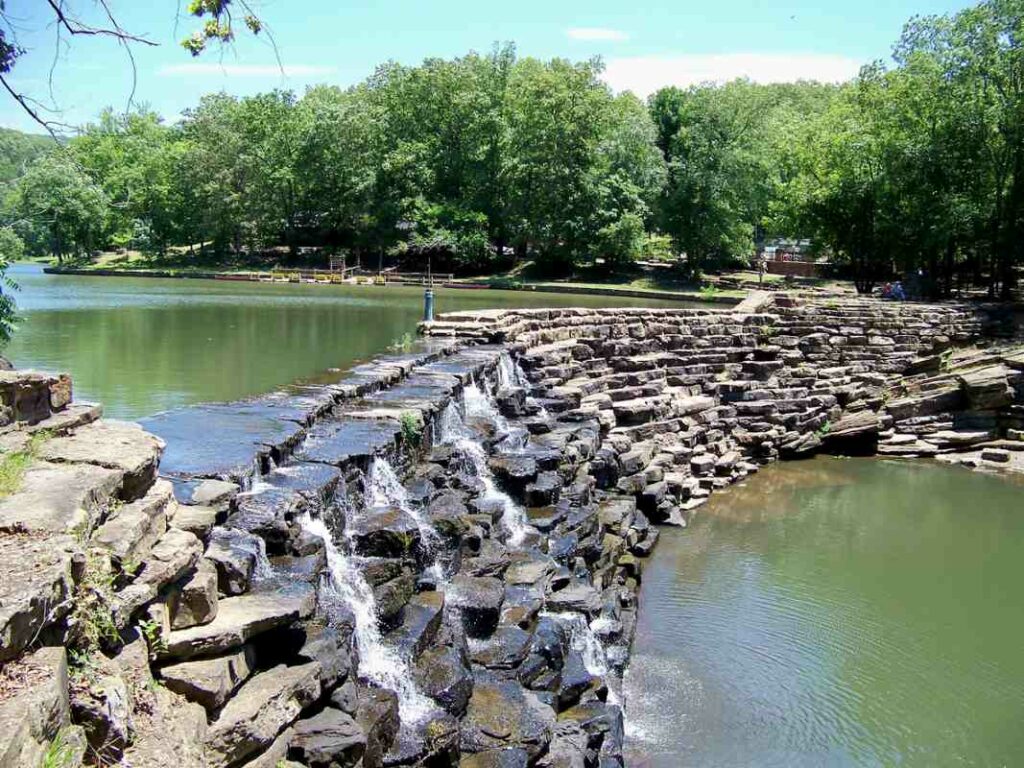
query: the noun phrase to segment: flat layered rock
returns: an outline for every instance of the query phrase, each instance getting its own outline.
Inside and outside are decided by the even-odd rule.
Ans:
[[[0,766],[39,766],[49,744],[70,722],[70,707],[68,693],[68,674],[66,654],[63,647],[49,647],[40,649],[4,668],[1,674],[8,678],[4,681],[5,699],[0,705]]]
[[[172,484],[161,479],[140,499],[116,509],[102,526],[94,532],[90,543],[105,548],[120,563],[139,562],[148,556],[153,547],[166,530],[169,516],[173,514],[175,502]]]
[[[18,493],[0,499],[0,530],[15,532],[40,532],[61,534],[91,530],[120,487],[124,475],[123,471],[85,464],[59,464],[37,461],[26,470]]]
[[[219,600],[217,618],[208,624],[170,632],[166,638],[166,647],[161,649],[158,655],[162,659],[187,659],[199,656],[219,653],[242,645],[250,639],[268,630],[311,615],[315,606],[315,588],[305,582],[286,586],[274,592],[259,592]]]
[[[53,438],[43,443],[39,450],[39,457],[44,461],[93,465],[123,472],[121,497],[129,501],[143,495],[156,478],[157,469],[164,446],[163,440],[146,432],[138,424],[113,420],[101,420],[80,428],[71,435]]]
[[[0,533],[0,663],[14,658],[36,639],[43,628],[52,622],[62,619],[70,609],[68,602],[73,590],[72,567],[72,555],[76,542],[69,536],[52,536]]]
[[[160,671],[160,676],[167,688],[204,707],[210,712],[222,706],[232,694],[252,673],[255,662],[255,653],[251,645],[246,645],[234,652],[218,657],[185,662],[164,667]]]
[[[211,725],[206,737],[207,760],[210,768],[223,768],[238,764],[272,744],[280,732],[297,718],[301,711],[319,698],[321,690],[318,674],[320,664],[313,662],[294,667],[281,665],[251,678],[225,706]]]
[[[294,444],[304,432],[302,423],[282,418],[273,408],[255,408],[243,403],[192,405],[140,420],[145,428],[165,440],[168,446],[161,461],[161,473],[178,478],[209,478],[238,483],[252,476],[256,460],[266,456],[276,447]],[[195,435],[204,435],[204,440],[195,440]]]

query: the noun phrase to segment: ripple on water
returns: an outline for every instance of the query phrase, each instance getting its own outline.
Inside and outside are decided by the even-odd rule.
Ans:
[[[1014,598],[1024,556],[1024,525],[1019,485],[930,465],[820,459],[807,464],[773,467],[744,487],[710,503],[687,531],[667,531],[645,573],[636,643],[625,687],[630,766],[1011,765],[1024,753],[1024,740],[1015,724],[1024,708],[1024,661],[1015,640],[1024,629],[1024,601]],[[965,509],[973,509],[970,527],[962,524]]]

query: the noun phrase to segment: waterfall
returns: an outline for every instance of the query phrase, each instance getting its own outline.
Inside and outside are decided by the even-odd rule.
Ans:
[[[407,492],[389,461],[381,457],[374,457],[367,480],[369,495],[368,506],[391,506],[399,508],[413,517],[417,525],[424,553],[429,557],[434,556],[434,562],[426,569],[436,580],[443,580],[444,570],[436,556],[441,544],[440,536],[421,510],[410,502]]]
[[[498,410],[493,399],[487,395],[479,385],[473,383],[465,388],[463,392],[466,416],[485,420],[494,424],[500,439],[498,445],[513,450],[522,450],[528,442],[529,432],[521,426],[512,427],[508,421]],[[485,379],[485,388],[488,389]]]
[[[498,388],[511,387],[518,387],[529,388],[529,383],[525,374],[520,365],[512,360],[511,356],[507,352],[503,352],[499,357],[497,369]]]
[[[298,519],[303,529],[323,540],[327,557],[328,571],[322,575],[321,599],[329,603],[335,601],[353,613],[355,624],[355,637],[359,654],[359,674],[379,686],[395,692],[399,700],[400,716],[403,723],[417,723],[435,710],[434,704],[415,687],[408,661],[393,649],[384,644],[378,624],[374,594],[369,584],[350,558],[340,551],[323,520],[305,513]]]
[[[374,457],[367,480],[370,497],[368,506],[394,506],[404,511],[414,518],[420,531],[421,538],[428,549],[435,548],[439,541],[439,535],[424,515],[422,510],[412,504],[405,489],[389,461],[381,457]]]
[[[525,512],[505,493],[498,488],[493,475],[487,463],[487,456],[480,442],[472,438],[454,401],[450,401],[439,419],[439,442],[452,446],[458,450],[471,465],[474,473],[484,486],[484,490],[481,496],[484,500],[499,503],[502,510],[501,523],[509,533],[509,542],[514,546],[520,546],[528,534],[536,530],[526,523]],[[474,384],[465,389],[467,414],[471,412],[471,401],[476,409],[473,415],[478,415],[480,411],[479,400],[488,401]]]
[[[587,671],[593,676],[602,678],[608,686],[608,702],[612,704],[620,704],[620,698],[614,687],[605,649],[593,630],[593,625],[589,625],[582,614],[572,612],[554,613],[544,612],[540,615],[550,617],[568,627],[570,631],[570,642],[572,649],[580,653]],[[603,621],[600,617],[594,620],[593,624]]]
[[[529,394],[531,390],[531,385],[527,376],[518,361],[514,361],[506,351],[499,356],[497,371],[498,387],[514,386],[526,389]],[[527,402],[536,406],[538,410],[536,415],[543,420],[550,420],[550,413],[541,405],[537,404],[535,398],[528,395]]]

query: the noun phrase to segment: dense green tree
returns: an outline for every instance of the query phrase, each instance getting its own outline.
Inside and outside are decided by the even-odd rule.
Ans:
[[[14,193],[12,208],[18,217],[14,225],[15,230],[42,234],[45,238],[45,247],[60,260],[88,255],[102,245],[109,209],[107,197],[99,186],[70,158],[61,153],[42,157],[22,176]],[[29,241],[30,247],[34,245],[36,255],[43,243]]]

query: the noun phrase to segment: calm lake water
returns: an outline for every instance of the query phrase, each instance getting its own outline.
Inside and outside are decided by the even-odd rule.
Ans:
[[[128,278],[46,275],[38,264],[16,264],[9,273],[22,289],[15,295],[23,321],[4,354],[19,367],[71,372],[78,399],[103,402],[106,415],[132,419],[195,402],[224,401],[265,392],[296,381],[325,381],[338,376],[338,372],[380,354],[405,333],[413,332],[422,315],[422,288],[301,285],[182,279]],[[435,291],[437,312],[503,307],[587,306],[681,306],[679,302],[546,293],[451,289]]]
[[[644,575],[638,633],[625,691],[632,766],[1024,766],[1024,486],[1018,482],[925,463],[821,458],[769,467],[742,486],[713,497],[686,531],[666,530]]]

